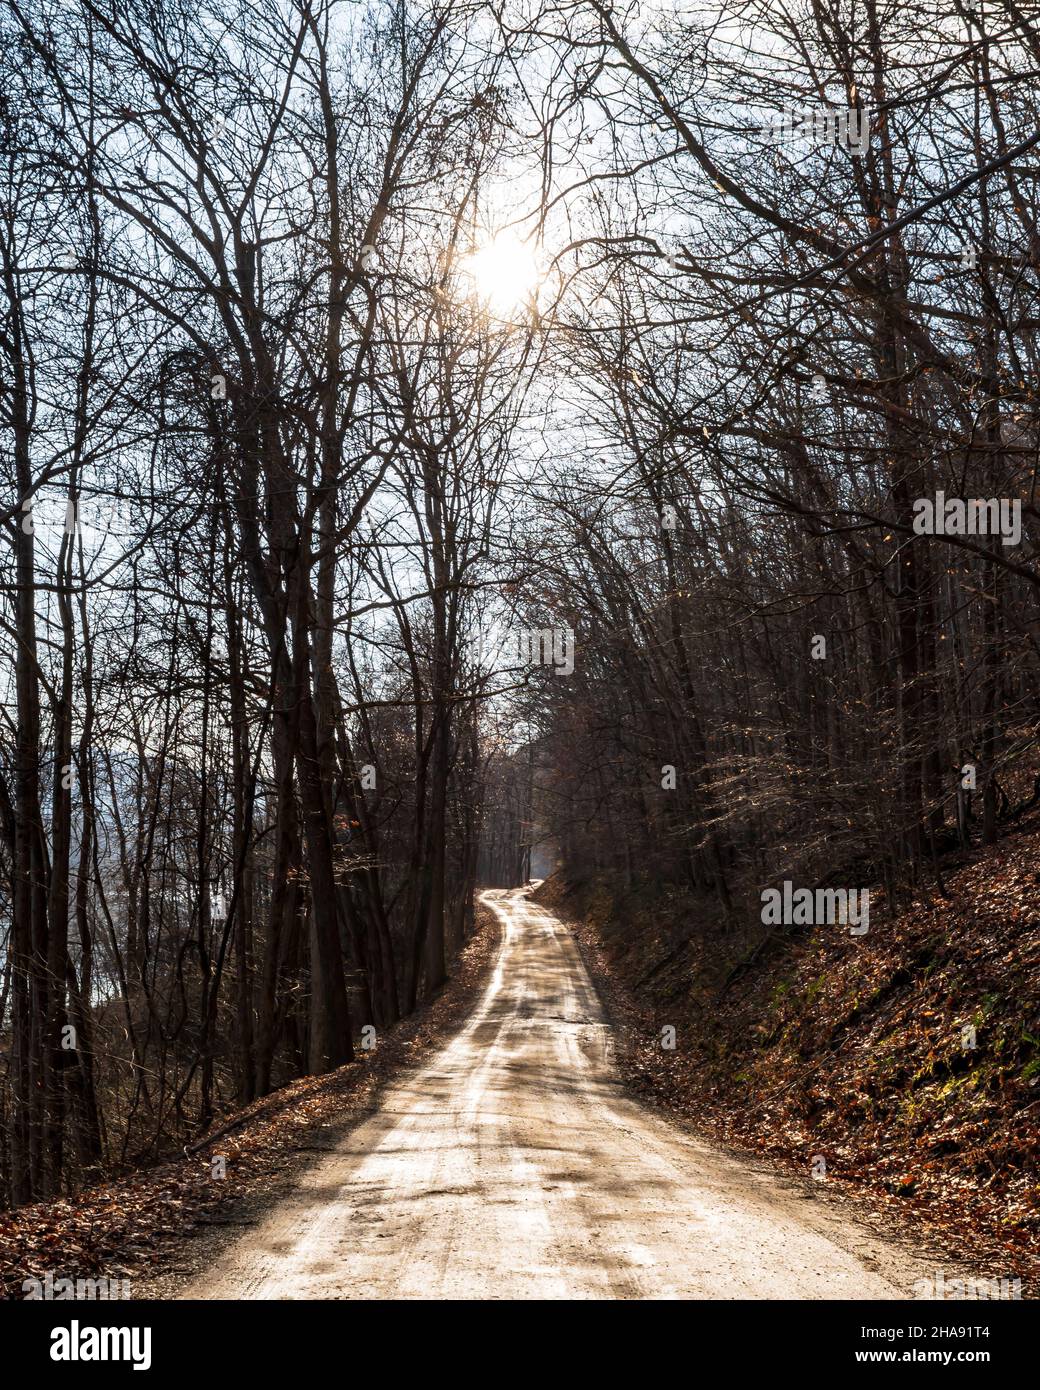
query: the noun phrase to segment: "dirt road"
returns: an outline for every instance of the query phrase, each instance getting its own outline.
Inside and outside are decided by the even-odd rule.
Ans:
[[[427,1064],[389,1088],[378,1111],[348,1133],[338,1148],[309,1171],[295,1195],[227,1250],[216,1266],[181,1295],[190,1298],[748,1298],[861,1299],[910,1297],[913,1282],[934,1272],[935,1262],[916,1258],[851,1222],[846,1213],[751,1164],[745,1164],[681,1132],[624,1095],[612,1067],[609,1029],[572,937],[558,920],[514,893],[484,895],[503,920],[504,940],[491,983],[465,1029]]]

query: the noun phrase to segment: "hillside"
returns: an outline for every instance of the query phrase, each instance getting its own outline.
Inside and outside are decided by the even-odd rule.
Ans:
[[[1040,865],[1038,832],[1032,828],[977,856],[948,876],[949,899],[925,895],[892,921],[878,915],[862,940],[832,928],[787,929],[741,957],[728,942],[694,929],[682,899],[655,900],[645,886],[615,898],[602,883],[548,880],[536,896],[574,921],[590,965],[619,1025],[618,1061],[638,1092],[740,1147],[767,1153],[809,1175],[822,1156],[828,1183],[930,1228],[1005,1274],[1035,1280],[1040,1243]],[[660,1029],[676,1028],[675,1050],[662,1048]]]

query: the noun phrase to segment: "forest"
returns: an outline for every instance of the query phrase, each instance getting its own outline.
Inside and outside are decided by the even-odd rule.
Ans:
[[[439,997],[478,930],[480,893],[549,878],[675,918],[675,933],[638,970],[659,970],[693,945],[738,973],[767,955],[793,919],[763,911],[803,889],[870,896],[869,931],[927,899],[942,914],[958,870],[1031,828],[1040,800],[1040,419],[1040,18],[1017,0],[499,0],[5,0],[0,44],[0,1208],[52,1201],[177,1153],[231,1113],[304,1078],[334,1073]],[[1040,1044],[1035,962],[1015,1047],[1024,1066]]]

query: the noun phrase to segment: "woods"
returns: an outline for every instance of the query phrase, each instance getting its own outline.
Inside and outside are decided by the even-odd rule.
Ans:
[[[361,1027],[385,1028],[438,986],[471,921],[480,765],[474,697],[460,703],[462,623],[485,586],[493,503],[520,393],[525,344],[441,307],[438,281],[466,222],[493,127],[469,92],[491,90],[496,59],[465,55],[450,11],[405,23],[390,9],[346,36],[331,9],[271,7],[209,14],[213,48],[203,55],[192,13],[152,8],[10,11],[5,36],[5,408],[13,442],[5,626],[12,677],[4,776],[8,940],[3,987],[12,1043],[4,1086],[5,1185],[14,1204],[51,1194],[104,1159],[144,1158],[172,1135],[206,1127],[218,1102],[248,1101],[295,1074],[327,1071],[348,1060]]]
[[[718,42],[715,16],[676,32],[648,23],[638,41],[607,7],[585,16],[611,72],[618,119],[640,134],[639,156],[612,175],[624,194],[590,194],[602,258],[588,276],[597,293],[594,325],[568,329],[587,376],[613,382],[608,406],[595,415],[595,445],[611,484],[547,483],[553,598],[580,617],[576,676],[552,685],[543,756],[550,773],[546,807],[569,866],[626,880],[641,872],[692,887],[713,903],[722,930],[752,913],[761,888],[784,877],[882,884],[891,895],[941,873],[937,857],[951,846],[987,842],[1036,803],[1036,196],[1035,25],[1014,5],[930,17],[921,7],[790,10],[739,7],[720,21],[733,44]],[[816,122],[800,142],[784,138],[805,107],[832,112],[827,145]],[[843,109],[870,138],[863,154],[837,140]],[[745,123],[750,104],[771,107],[756,129]],[[802,47],[807,72],[788,68],[786,55]]]
[[[3,545],[0,575],[0,1201],[12,1207],[53,1197],[192,1141],[222,1113],[304,1075],[331,1072],[438,993],[472,930],[476,886],[512,886],[560,864],[570,875],[692,896],[695,929],[713,937],[758,930],[761,894],[783,882],[881,889],[895,905],[925,882],[945,893],[944,855],[993,842],[1038,803],[1037,338],[1040,23],[1015,0],[960,4],[738,0],[703,11],[665,4],[215,0],[198,9],[175,0],[8,0],[1,23],[0,394]]]

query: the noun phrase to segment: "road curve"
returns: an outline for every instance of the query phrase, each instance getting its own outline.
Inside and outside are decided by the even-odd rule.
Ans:
[[[931,1275],[936,1267],[857,1225],[829,1202],[807,1200],[802,1188],[686,1135],[624,1094],[611,1060],[611,1033],[572,936],[561,922],[518,892],[483,895],[502,920],[504,938],[491,982],[468,1024],[432,1060],[387,1088],[377,1111],[345,1134],[338,1147],[309,1171],[294,1194],[226,1250],[216,1265],[182,1291],[182,1297],[207,1299],[526,1298],[870,1299],[911,1297],[913,1281]]]

